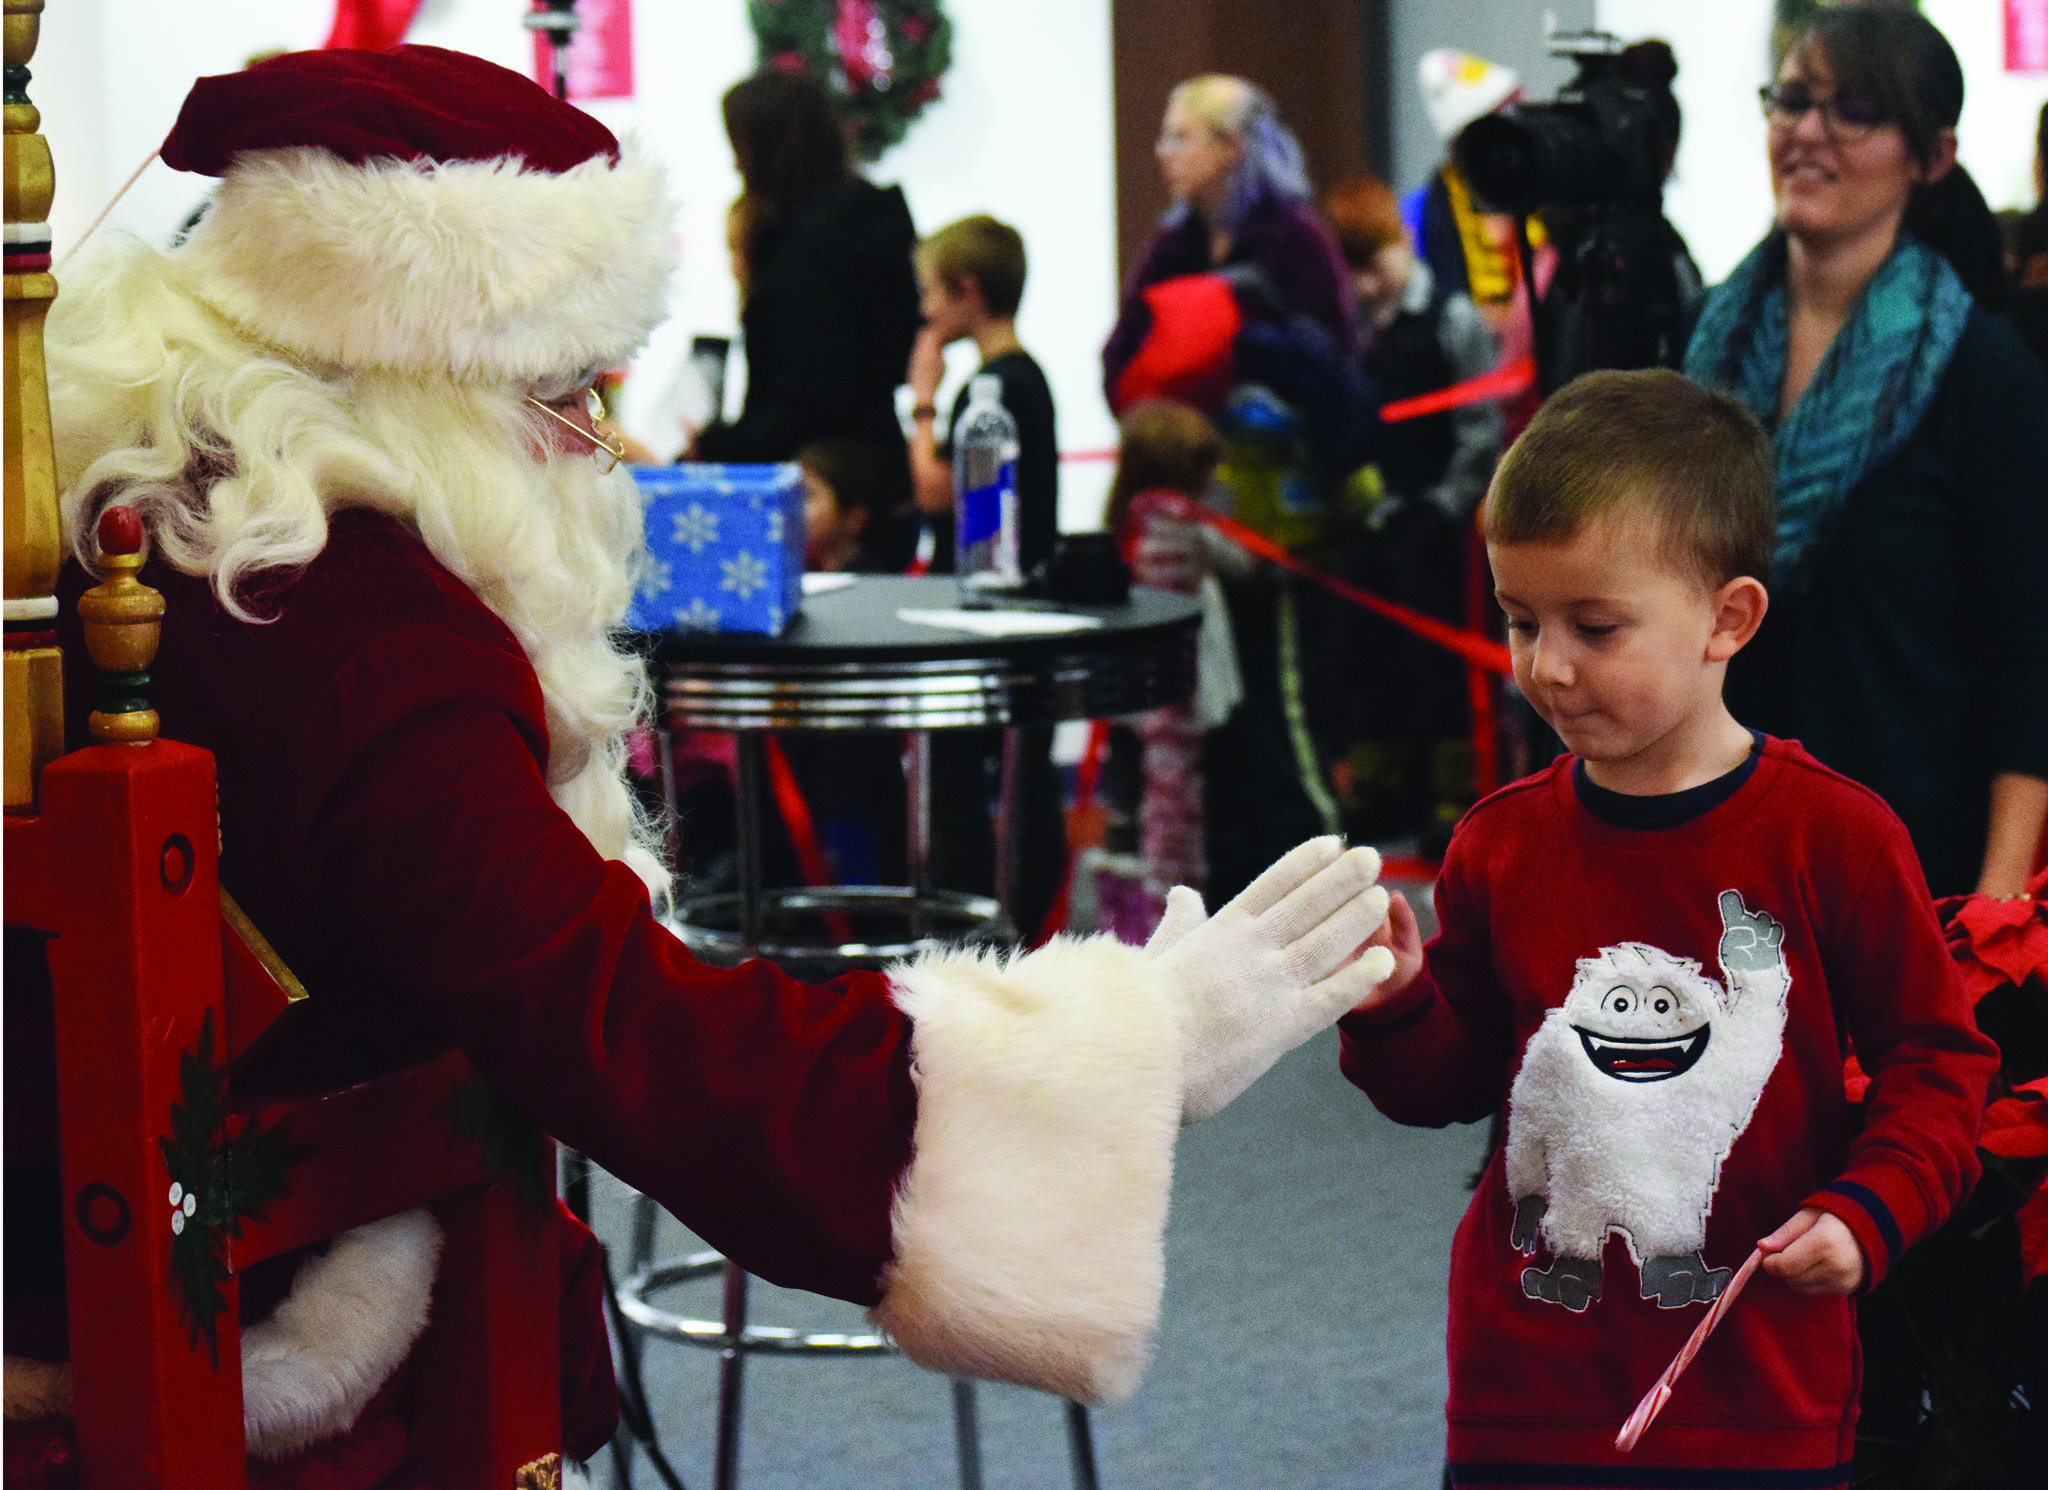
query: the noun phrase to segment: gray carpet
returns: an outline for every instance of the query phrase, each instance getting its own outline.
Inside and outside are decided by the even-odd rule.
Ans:
[[[1483,1148],[1484,1129],[1407,1130],[1382,1119],[1336,1070],[1334,1032],[1308,1043],[1220,1116],[1186,1131],[1180,1146],[1168,1250],[1167,1291],[1154,1366],[1133,1401],[1093,1413],[1097,1461],[1104,1490],[1198,1490],[1202,1487],[1374,1487],[1433,1490],[1441,1474],[1444,1293],[1449,1239]],[[756,1358],[748,1365],[741,1481],[746,1490],[859,1490],[956,1485],[949,1385],[897,1359],[799,1361]],[[1057,1489],[1072,1483],[1060,1402],[1015,1388],[979,1387],[984,1482],[989,1490]],[[709,1352],[657,1341],[646,1348],[648,1386],[664,1446],[693,1490],[710,1486],[717,1359]],[[856,1308],[755,1283],[753,1320],[829,1330],[861,1328]],[[623,1187],[598,1175],[594,1208],[598,1231],[624,1259],[631,1230]],[[715,1318],[719,1292],[714,1281],[670,1293],[666,1306]],[[658,1253],[670,1257],[699,1245],[663,1216]],[[614,1481],[609,1454],[591,1466],[598,1486]],[[634,1464],[634,1485],[659,1486],[645,1462]]]

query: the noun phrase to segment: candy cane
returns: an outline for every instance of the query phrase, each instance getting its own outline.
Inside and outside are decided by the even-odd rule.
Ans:
[[[1674,1385],[1761,1263],[1764,1254],[1759,1248],[1751,1254],[1707,1312],[1677,1355],[1633,1411],[1615,1440],[1616,1449],[1625,1452],[1631,1451],[1671,1397]]]

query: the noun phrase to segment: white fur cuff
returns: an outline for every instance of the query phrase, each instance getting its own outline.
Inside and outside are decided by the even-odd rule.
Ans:
[[[1107,938],[1059,939],[1023,957],[957,951],[929,955],[893,973],[896,1004],[913,1019],[913,1073],[920,1097],[913,1155],[894,1208],[894,1256],[874,1318],[912,1359],[930,1369],[1020,1383],[1083,1402],[1122,1399],[1135,1390],[1146,1364],[1163,1288],[1163,1236],[1182,1101],[1180,1035],[1171,996],[1142,952]]]
[[[430,1211],[419,1209],[368,1224],[335,1237],[325,1254],[309,1257],[301,1264],[290,1293],[267,1318],[241,1331],[244,1426],[248,1453],[265,1458],[281,1458],[347,1431],[409,1352],[426,1324],[443,1236]],[[73,1408],[70,1362],[45,1362],[8,1356],[5,1361],[5,1417],[10,1422],[69,1416]]]
[[[368,1224],[335,1237],[327,1252],[303,1262],[290,1294],[266,1319],[243,1330],[241,1343],[245,1431],[249,1453],[268,1458],[283,1457],[347,1430],[409,1352],[426,1324],[443,1236],[431,1213],[422,1208]]]

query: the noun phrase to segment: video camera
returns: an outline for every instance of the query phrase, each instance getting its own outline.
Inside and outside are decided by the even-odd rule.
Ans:
[[[1553,206],[1640,203],[1658,211],[1676,107],[1668,86],[1646,83],[1624,71],[1620,39],[1603,32],[1554,36],[1547,49],[1554,55],[1573,57],[1579,73],[1552,103],[1519,105],[1479,118],[1465,129],[1456,143],[1457,164],[1475,193],[1495,210],[1518,215]]]
[[[1538,370],[1546,393],[1590,369],[1678,365],[1684,350],[1680,337],[1686,298],[1701,282],[1683,242],[1662,216],[1662,188],[1679,136],[1679,109],[1670,86],[1677,64],[1660,43],[1630,49],[1606,32],[1555,35],[1547,50],[1574,59],[1578,73],[1552,102],[1516,105],[1475,120],[1453,146],[1455,163],[1483,207],[1525,218],[1540,212],[1544,229],[1558,252],[1557,269],[1535,315]]]

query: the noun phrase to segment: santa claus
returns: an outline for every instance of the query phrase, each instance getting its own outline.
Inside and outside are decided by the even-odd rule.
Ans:
[[[659,170],[593,120],[517,75],[455,52],[411,48],[289,55],[196,85],[161,153],[171,167],[221,178],[210,206],[181,247],[109,246],[69,276],[48,328],[65,522],[77,559],[61,588],[67,606],[91,579],[96,516],[116,501],[143,515],[152,555],[144,574],[170,604],[151,689],[165,735],[212,750],[219,768],[223,882],[308,988],[327,1048],[379,1065],[454,1044],[537,1125],[648,1194],[753,1273],[865,1304],[912,1358],[937,1369],[1022,1382],[1083,1401],[1125,1396],[1141,1375],[1162,1291],[1161,1240],[1177,1129],[1222,1107],[1288,1049],[1353,1005],[1391,968],[1384,949],[1355,954],[1385,913],[1373,854],[1321,839],[1300,847],[1214,917],[1182,889],[1147,947],[1067,937],[1020,957],[961,950],[809,987],[758,961],[727,972],[698,964],[655,916],[667,884],[621,777],[622,735],[647,705],[642,664],[615,644],[641,530],[631,478],[598,470],[607,436],[584,404],[594,374],[623,363],[662,314],[672,216]],[[609,1432],[604,1391],[565,1406],[571,1450],[587,1452]],[[345,1430],[364,1403],[350,1398],[295,1442]],[[89,667],[68,666],[82,724]]]

